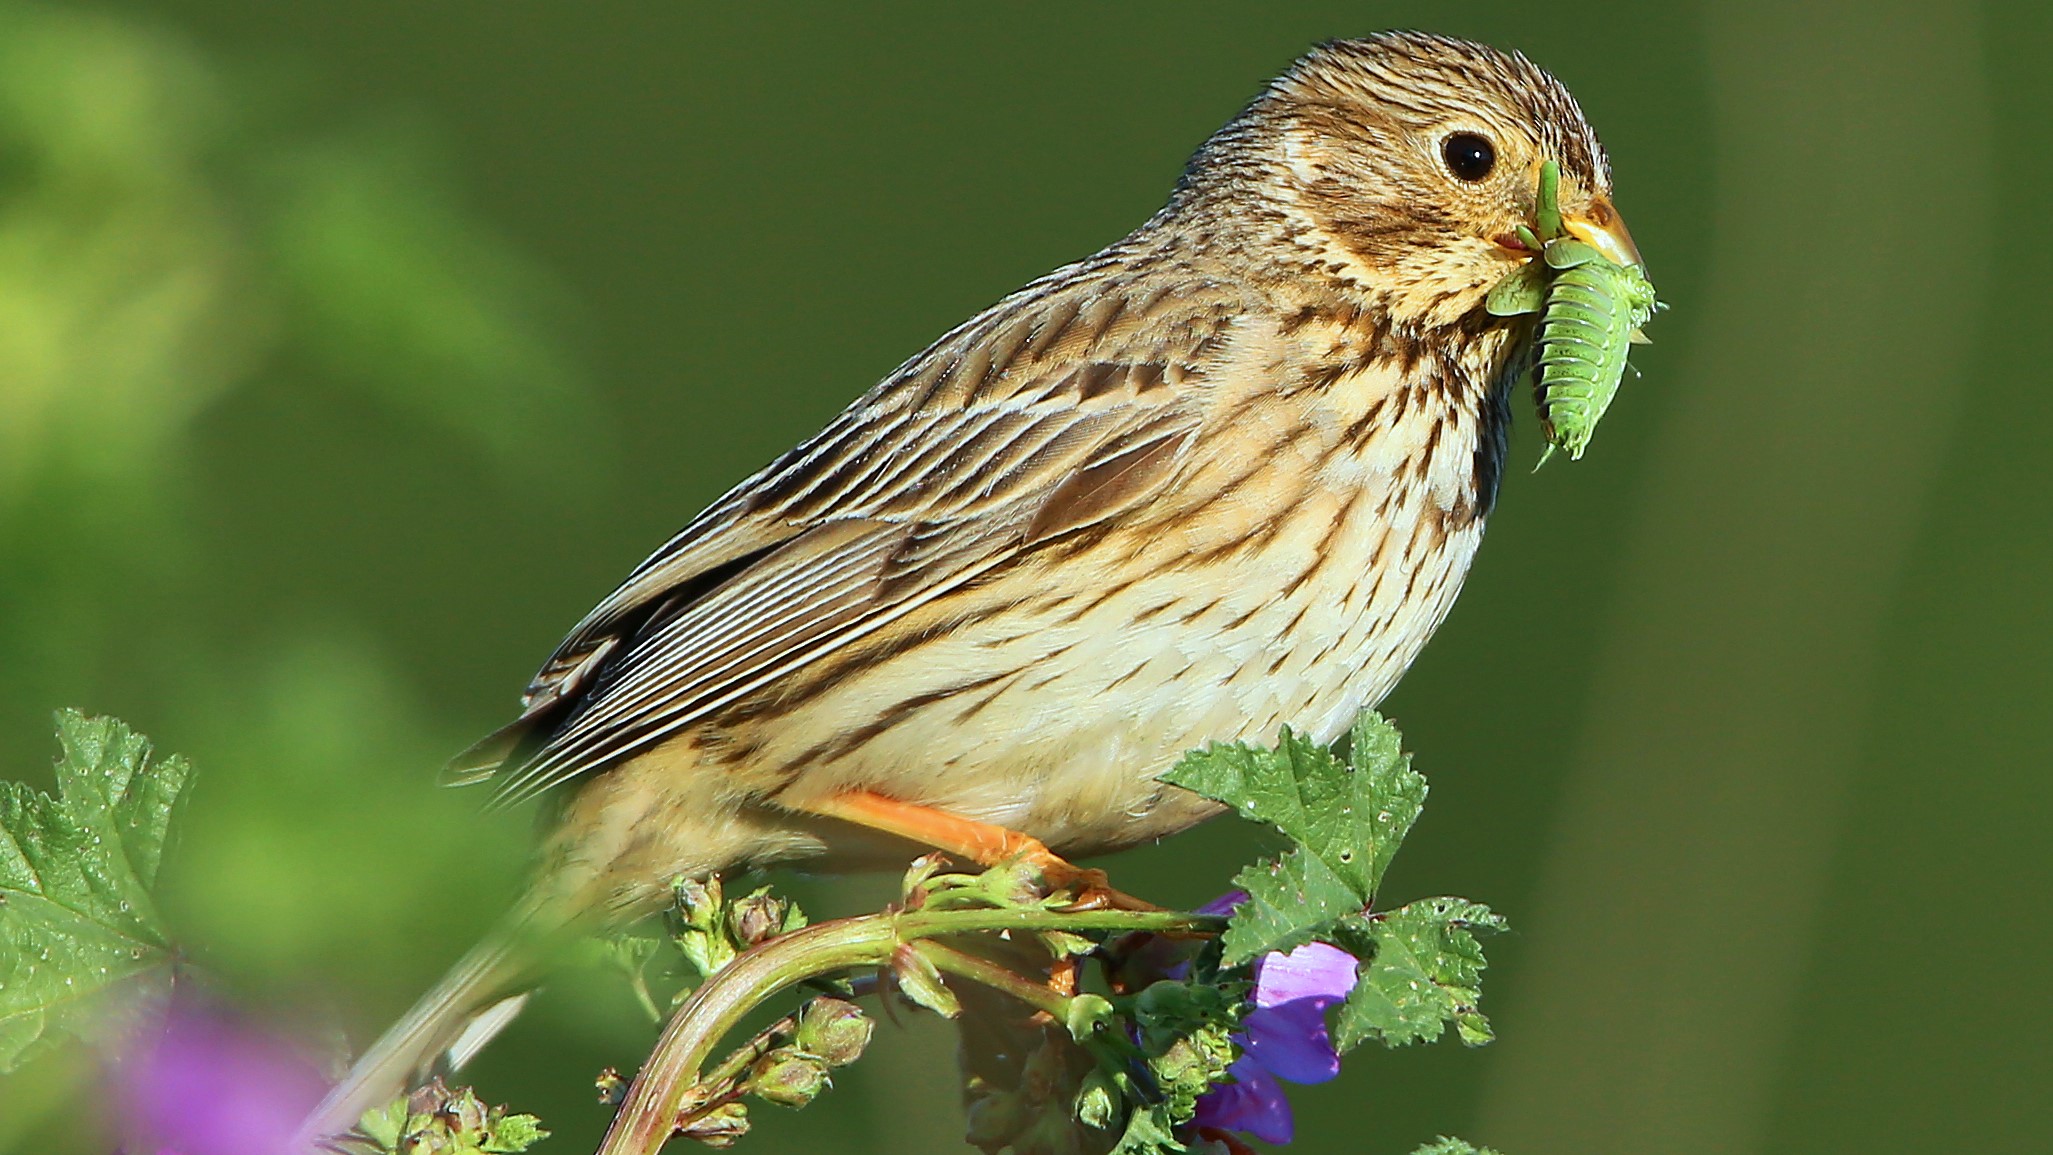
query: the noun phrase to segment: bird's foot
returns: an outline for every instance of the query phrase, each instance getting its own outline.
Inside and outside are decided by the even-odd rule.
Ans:
[[[1112,888],[1102,870],[1078,867],[1059,856],[1036,838],[999,826],[869,792],[850,792],[804,806],[806,810],[916,842],[988,867],[1017,862],[1035,870],[1051,892],[1072,892],[1066,910],[1112,909],[1134,911],[1155,911],[1164,909]]]
[[[1111,886],[1105,872],[1099,869],[1078,867],[1036,843],[1040,855],[1026,854],[1022,859],[1038,871],[1047,885],[1054,891],[1070,891],[1074,896],[1061,908],[1068,911],[1091,910],[1160,911],[1164,908],[1127,894]]]

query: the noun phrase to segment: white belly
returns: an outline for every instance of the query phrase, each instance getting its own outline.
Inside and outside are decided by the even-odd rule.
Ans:
[[[824,766],[806,766],[800,788],[808,794],[868,789],[1035,835],[1062,853],[1084,854],[1149,840],[1187,827],[1218,809],[1154,781],[1184,751],[1214,740],[1272,742],[1284,724],[1327,743],[1391,690],[1452,604],[1482,533],[1481,518],[1447,516],[1469,493],[1474,450],[1442,454],[1445,475],[1399,483],[1398,447],[1385,440],[1391,460],[1351,458],[1334,468],[1342,474],[1278,504],[1270,494],[1234,491],[1251,517],[1273,508],[1263,547],[1214,557],[1195,571],[1189,559],[1250,529],[1229,516],[1156,536],[1135,556],[1085,554],[1066,560],[1058,583],[1046,573],[1021,572],[1020,607],[954,629],[898,659],[919,667],[866,674],[828,692],[849,697],[827,713],[881,711],[904,699],[907,679],[947,687],[973,681],[979,671],[1017,671],[977,689],[938,699]]]

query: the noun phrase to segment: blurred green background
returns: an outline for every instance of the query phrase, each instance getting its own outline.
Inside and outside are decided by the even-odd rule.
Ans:
[[[1426,27],[1523,49],[1571,85],[1614,154],[1619,201],[1672,308],[1584,463],[1513,476],[1462,604],[1390,703],[1435,791],[1389,893],[1466,893],[1511,915],[1487,984],[1499,1044],[1368,1055],[1299,1096],[1304,1151],[1401,1151],[1448,1131],[1511,1153],[2045,1150],[2053,899],[2044,826],[2053,798],[2047,468],[2044,188],[2053,177],[2053,12],[2041,3],[1190,3],[833,6],[599,2],[161,0],[59,7],[0,0],[0,759],[11,777],[44,775],[53,707],[117,713],[201,767],[167,901],[207,968],[283,1022],[370,1034],[401,1010],[493,917],[516,885],[527,831],[430,784],[440,758],[505,719],[528,672],[587,606],[685,518],[952,324],[1034,275],[1116,238],[1159,204],[1189,151],[1312,40],[1394,26]],[[647,1041],[623,994],[600,981],[563,981],[474,1071],[487,1097],[542,1113],[561,1152],[588,1149],[604,1122],[587,1080]],[[956,1147],[946,1032],[896,1030],[813,1111],[765,1120],[748,1149],[863,1153]],[[0,1084],[0,1151],[103,1152],[84,1068],[57,1061]],[[1112,864],[1126,888],[1175,901],[1207,898],[1256,844],[1249,830],[1218,824]],[[876,902],[876,881],[813,884],[815,906]],[[1524,413],[1515,460],[1539,452]]]

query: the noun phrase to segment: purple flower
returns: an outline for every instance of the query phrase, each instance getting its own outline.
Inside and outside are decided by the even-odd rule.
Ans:
[[[1339,1074],[1339,1058],[1330,1041],[1325,1012],[1344,999],[1354,986],[1358,962],[1352,955],[1328,944],[1310,943],[1287,953],[1273,952],[1257,961],[1253,1006],[1244,1020],[1244,1032],[1236,1038],[1244,1052],[1229,1070],[1235,1082],[1216,1086],[1199,1100],[1195,1125],[1202,1129],[1244,1132],[1271,1144],[1288,1144],[1294,1137],[1294,1118],[1279,1079],[1301,1084],[1325,1082]],[[1234,891],[1202,909],[1207,913],[1228,913],[1246,897]]]
[[[320,1099],[325,1085],[319,1074],[286,1044],[213,1007],[176,1006],[151,1036],[140,1039],[114,1066],[115,1099],[128,1130],[149,1142],[137,1148],[158,1155],[289,1155],[298,1121]]]

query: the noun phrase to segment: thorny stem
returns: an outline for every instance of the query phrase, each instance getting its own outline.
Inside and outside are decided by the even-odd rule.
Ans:
[[[743,953],[701,985],[667,1022],[654,1050],[628,1089],[596,1155],[654,1155],[674,1132],[684,1100],[713,1049],[751,1010],[780,991],[807,980],[847,970],[885,965],[900,944],[946,935],[1010,931],[1148,931],[1177,934],[1217,933],[1225,925],[1222,917],[1163,911],[1061,911],[1033,908],[891,911],[818,923],[764,943]],[[997,975],[958,973],[981,983]],[[958,962],[932,958],[938,968],[952,969]],[[997,989],[1021,994],[1008,984]],[[1060,998],[1039,987],[1048,999]]]

